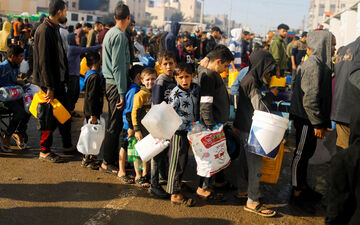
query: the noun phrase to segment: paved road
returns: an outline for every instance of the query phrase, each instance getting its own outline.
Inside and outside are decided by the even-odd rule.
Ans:
[[[316,215],[310,215],[290,207],[287,203],[289,192],[289,173],[292,154],[287,147],[279,184],[273,185],[261,185],[264,197],[263,202],[280,213],[274,218],[265,218],[243,211],[245,200],[238,200],[233,197],[234,191],[225,192],[227,200],[221,203],[211,204],[198,200],[197,206],[193,208],[187,208],[171,205],[169,200],[160,200],[151,196],[146,190],[140,189],[133,185],[126,185],[120,184],[116,177],[97,171],[81,168],[80,156],[68,159],[66,163],[58,164],[51,164],[37,160],[39,150],[39,134],[36,128],[36,122],[33,118],[30,123],[28,131],[31,149],[25,152],[19,152],[8,154],[0,152],[0,225],[47,225],[51,224],[82,225],[103,225],[107,224],[136,225],[193,225],[203,224],[210,225],[251,224],[283,225],[306,224],[323,224],[325,211],[323,206],[319,203]],[[329,165],[311,166],[309,171],[311,182],[317,190],[325,193],[326,182],[324,178]],[[197,182],[195,175],[195,162],[191,159],[185,175],[185,179],[194,189]],[[73,119],[73,142],[76,143],[83,119]],[[61,152],[61,141],[57,131],[54,142],[56,152]],[[236,161],[226,172],[228,178],[236,172]],[[82,112],[82,98],[77,105],[77,111]]]

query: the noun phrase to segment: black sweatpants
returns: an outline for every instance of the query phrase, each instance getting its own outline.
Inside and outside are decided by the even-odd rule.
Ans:
[[[108,117],[106,129],[105,136],[103,143],[104,153],[104,160],[105,164],[109,164],[114,165],[118,158],[119,150],[119,145],[120,133],[123,127],[123,117],[122,119],[123,110],[117,110],[116,105],[120,100],[120,96],[117,89],[116,85],[106,84],[106,98],[108,102]]]
[[[308,161],[313,155],[315,151],[317,143],[317,138],[315,137],[314,128],[309,121],[298,117],[294,117],[294,124],[296,131],[296,151],[295,151],[292,163],[292,172],[291,170],[292,178],[292,186],[297,189],[302,189],[307,186],[307,177]]]
[[[27,129],[27,125],[30,118],[30,114],[28,114],[25,110],[24,106],[23,99],[20,99],[20,100],[4,102],[4,104],[9,110],[9,111],[13,113],[13,117],[11,119],[8,127],[5,133],[6,133],[7,136],[10,136],[16,131],[22,135],[25,135]]]
[[[187,131],[177,132],[172,138],[170,142],[169,156],[169,165],[168,180],[167,187],[166,191],[170,194],[176,194],[180,193],[180,184],[187,162],[188,157],[188,153],[190,146],[190,144],[187,138]]]

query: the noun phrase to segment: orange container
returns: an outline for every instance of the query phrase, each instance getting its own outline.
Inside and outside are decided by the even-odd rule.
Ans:
[[[274,159],[263,157],[263,164],[261,182],[263,182],[272,184],[276,184],[278,181],[280,174],[281,167],[284,153],[284,144],[283,141],[280,145],[278,154],[277,155],[275,159]]]
[[[158,61],[157,61],[155,65],[155,69],[157,73],[157,77],[158,76],[163,73],[163,70],[160,69],[160,65]]]
[[[55,99],[49,103],[53,106],[53,114],[56,119],[62,124],[63,124],[68,120],[72,117],[71,116],[70,114],[62,104],[56,99]],[[37,108],[38,104],[39,104],[47,102],[45,99],[46,94],[42,90],[34,95],[32,102],[29,109],[30,113],[36,118],[37,118]]]

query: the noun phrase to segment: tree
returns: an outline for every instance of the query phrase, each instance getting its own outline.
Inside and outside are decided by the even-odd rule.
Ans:
[[[170,17],[170,21],[177,22],[179,22],[184,21],[184,17],[182,13],[180,12],[178,12],[174,14]]]

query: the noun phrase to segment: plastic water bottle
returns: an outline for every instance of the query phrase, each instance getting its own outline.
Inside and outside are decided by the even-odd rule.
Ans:
[[[136,156],[136,152],[135,147],[134,147],[137,141],[135,137],[130,137],[128,140],[128,162],[135,162],[137,157]]]
[[[201,131],[205,130],[205,128],[198,120],[197,122],[193,122],[191,125],[191,127],[188,132],[192,134],[201,132]]]
[[[23,96],[24,91],[23,91],[22,87],[18,86],[7,86],[5,87],[1,87],[0,90],[0,101],[4,101],[4,102],[8,101],[12,101],[17,100],[22,98]]]
[[[31,93],[26,92],[24,95],[24,107],[26,112],[30,114],[30,113],[29,109],[32,102],[33,96]]]

